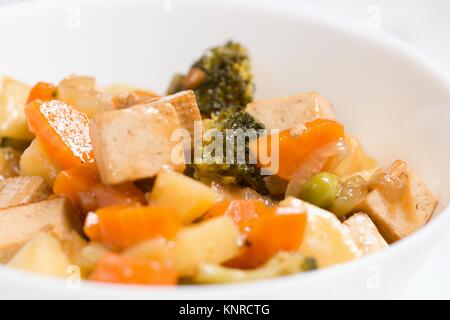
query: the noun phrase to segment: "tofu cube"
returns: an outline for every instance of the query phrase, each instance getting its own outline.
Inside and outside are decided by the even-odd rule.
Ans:
[[[343,224],[348,227],[353,238],[360,250],[363,255],[367,255],[386,248],[389,246],[383,237],[382,237],[377,228],[369,216],[365,213],[360,212],[352,215],[349,219],[345,220]]]
[[[172,133],[181,126],[174,107],[170,103],[162,102],[159,103],[149,103],[118,110],[104,112],[96,115],[90,125],[90,133],[94,154],[102,181],[107,184],[115,184],[154,176],[164,167],[171,167],[178,172],[184,170],[184,163],[174,163],[172,153],[178,143],[171,140]]]
[[[43,201],[26,205],[3,209],[0,210],[0,263],[6,263],[26,243],[33,237],[41,231],[48,232],[60,240],[68,240],[72,239],[72,231],[81,232],[81,225],[76,212],[70,201],[64,198],[55,198],[55,199]]]
[[[201,120],[202,122],[200,111],[197,104],[194,92],[191,90],[186,90],[167,96],[163,97],[159,100],[154,103],[157,104],[163,102],[168,102],[172,104],[175,109],[179,119],[181,126],[189,131],[192,137],[194,137],[194,124],[197,120],[201,125]]]
[[[247,105],[246,111],[263,124],[268,129],[276,129],[285,130],[293,127],[302,125],[317,118],[335,119],[335,114],[332,105],[324,98],[314,91],[296,95],[255,101]]]
[[[36,202],[44,199],[51,194],[51,191],[42,177],[38,176],[27,176],[25,177],[20,177],[10,178],[0,181],[0,209]]]
[[[392,199],[392,192],[379,185],[374,188],[367,196],[365,200],[360,206],[360,210],[367,213],[376,225],[385,239],[390,243],[408,236],[429,221],[438,202],[424,183],[411,169],[404,161],[397,160],[382,172],[391,181],[400,181],[401,185],[400,195],[398,199]]]

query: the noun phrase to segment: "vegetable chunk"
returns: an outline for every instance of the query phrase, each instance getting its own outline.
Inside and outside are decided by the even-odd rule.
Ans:
[[[333,265],[353,260],[361,255],[360,251],[348,229],[337,219],[335,215],[331,213],[301,200],[292,197],[288,197],[279,204],[303,208],[307,211],[307,220],[304,238],[299,250],[304,256],[313,257],[317,260],[319,268],[327,267]]]
[[[26,205],[3,209],[0,210],[0,240],[0,262],[6,262],[27,242],[35,235],[41,231],[47,231],[61,240],[67,239],[71,239],[73,230],[81,231],[81,227],[75,211],[69,200],[61,198],[48,200]]]
[[[67,269],[70,265],[69,259],[63,250],[61,243],[54,237],[46,233],[42,232],[32,238],[8,263],[8,266],[32,272],[40,273],[54,276],[63,277],[67,275]]]
[[[318,118],[331,119],[335,118],[334,110],[331,104],[324,98],[316,92],[309,92],[307,93],[284,97],[255,101],[248,104],[245,110],[257,120],[263,124],[268,129],[277,129],[284,130],[304,124]]]
[[[32,140],[34,135],[28,130],[25,115],[23,109],[26,104],[31,87],[8,77],[4,77],[2,80],[2,85],[0,91],[0,138],[11,138],[23,140]]]
[[[184,224],[190,223],[202,215],[215,204],[218,195],[207,186],[193,179],[172,171],[162,171],[157,177],[152,191],[149,197],[149,201],[151,204],[168,206],[176,208],[181,215]],[[173,191],[177,189],[177,193]]]
[[[176,233],[181,227],[181,221],[179,213],[175,210],[169,207],[155,206],[139,206],[141,205],[127,206],[119,205],[103,208],[98,210],[94,213],[89,213],[86,219],[84,229],[87,236],[93,241],[98,241],[115,249],[124,249],[143,241],[158,237],[163,237],[167,239],[171,239],[175,238]]]
[[[175,265],[177,270],[181,276],[186,276],[194,274],[196,269],[200,263],[206,262],[215,263],[222,263],[232,258],[238,254],[239,246],[239,238],[240,236],[238,228],[230,217],[225,216],[208,220],[192,226],[186,227],[179,232],[176,238],[175,257]]]
[[[163,167],[169,166],[178,171],[184,171],[184,163],[173,163],[172,158],[172,152],[177,143],[170,140],[174,130],[181,127],[174,107],[169,103],[154,103],[133,106],[129,108],[105,112],[96,115],[90,126],[90,130],[96,163],[103,183],[114,184],[155,176]]]
[[[425,184],[412,170],[404,161],[397,160],[387,168],[379,170],[371,179],[369,186],[372,190],[367,196],[361,206],[361,210],[367,213],[375,223],[383,236],[389,243],[402,239],[415,231],[425,224],[430,219],[437,204],[437,201]]]
[[[177,274],[173,268],[162,264],[156,261],[119,255],[111,253],[107,253],[99,261],[90,280],[117,283],[136,284],[159,285],[175,285],[177,281]]]
[[[50,190],[42,177],[36,176],[29,176],[27,177],[21,177],[11,178],[0,181],[0,209],[10,207],[16,206],[39,201],[44,199],[50,195]]]
[[[47,153],[61,169],[69,169],[84,163],[88,163],[93,162],[92,146],[89,134],[89,120],[86,115],[66,103],[55,100],[42,103],[38,100],[27,105],[25,108],[29,130],[35,134]]]
[[[48,154],[44,149],[41,143],[36,139],[34,139],[28,148],[23,153],[20,158],[20,176],[41,176],[46,182],[48,186],[52,187],[55,181],[57,175],[60,171],[60,169],[54,161]]]

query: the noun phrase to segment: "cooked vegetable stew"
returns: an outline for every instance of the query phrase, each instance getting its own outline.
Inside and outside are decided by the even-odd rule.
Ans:
[[[84,279],[105,282],[152,285],[177,285],[239,282],[304,272],[343,263],[386,248],[424,225],[432,217],[437,201],[424,183],[403,160],[381,166],[367,154],[358,140],[336,119],[333,106],[320,94],[312,92],[255,101],[251,61],[246,49],[238,43],[229,42],[205,52],[186,73],[175,75],[166,94],[122,85],[99,87],[93,77],[71,75],[57,84],[40,82],[31,87],[8,77],[3,78],[0,95],[0,263],[16,268],[64,278],[75,265]]]

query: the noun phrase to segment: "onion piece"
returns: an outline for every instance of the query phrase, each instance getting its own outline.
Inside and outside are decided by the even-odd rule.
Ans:
[[[327,144],[313,152],[292,175],[292,176],[286,188],[285,197],[291,196],[298,197],[302,190],[305,184],[311,177],[320,172],[330,158],[331,157],[336,155],[339,151],[339,147],[340,141]]]
[[[95,90],[95,78],[84,76],[71,76],[64,79],[59,83],[57,90],[57,99],[74,106],[80,111],[85,113],[90,119],[96,114],[108,110],[112,110],[113,108],[110,95],[104,94]]]

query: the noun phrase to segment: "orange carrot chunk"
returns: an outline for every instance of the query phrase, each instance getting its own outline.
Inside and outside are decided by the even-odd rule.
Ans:
[[[54,193],[59,196],[66,196],[86,212],[96,210],[100,208],[115,205],[126,205],[141,204],[145,203],[145,196],[132,182],[128,182],[113,186],[109,186],[102,184],[95,163],[85,163],[76,167],[62,171],[57,175],[53,189]]]
[[[64,170],[73,168],[83,163],[91,163],[94,161],[91,140],[89,134],[89,120],[87,116],[73,107],[63,102],[55,100],[44,102],[37,100],[30,103],[25,107],[25,111],[29,130],[34,133],[52,159]]]
[[[53,84],[49,83],[42,82],[38,82],[31,90],[28,97],[27,104],[34,101],[38,99],[42,101],[48,101],[54,99],[56,94],[56,88]]]
[[[226,200],[219,202],[205,214],[204,219],[214,218],[219,216],[226,215],[230,216],[233,220],[239,227],[242,232],[248,232],[255,224],[262,215],[266,213],[270,212],[270,208],[266,206],[263,202],[256,200]]]
[[[312,154],[317,150],[325,145],[335,142],[344,137],[344,129],[342,125],[336,121],[323,119],[317,119],[310,122],[306,123],[305,128],[302,132],[296,135],[290,130],[285,130],[279,133],[279,167],[276,175],[283,179],[290,180],[291,176],[308,158]],[[271,139],[268,139],[267,142],[267,147],[270,153],[271,147]],[[260,166],[265,166],[261,164],[260,159],[258,159]],[[267,139],[266,137],[263,137],[259,139]]]
[[[98,241],[115,249],[123,249],[148,239],[159,237],[163,237],[167,239],[174,239],[177,232],[181,227],[181,217],[179,213],[172,208],[159,206],[146,206],[136,205],[130,206],[118,205],[100,209],[95,212],[90,212],[87,217],[85,223],[84,230],[87,236],[93,241]]]
[[[177,282],[177,275],[173,267],[161,263],[157,261],[140,258],[129,257],[111,253],[106,253],[99,261],[91,277],[91,280],[105,282],[131,284],[162,285],[175,285]]]
[[[246,245],[242,251],[237,257],[226,263],[227,266],[238,268],[249,269],[258,267],[270,259],[276,253],[282,251],[293,251],[298,250],[303,239],[304,231],[306,224],[306,213],[300,209],[291,207],[280,207],[273,208],[271,213],[261,216],[253,228],[249,233],[247,237]]]
[[[67,196],[74,201],[78,198],[75,197],[81,192],[87,192],[94,184],[100,183],[100,179],[98,171],[96,167],[95,163],[85,163],[73,168],[66,170],[61,171],[56,177],[55,182],[53,189],[55,194],[59,196]]]

